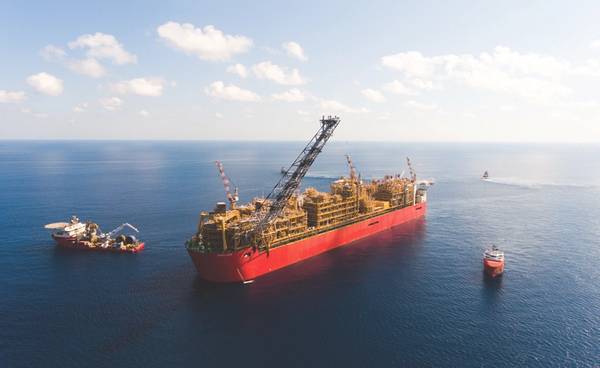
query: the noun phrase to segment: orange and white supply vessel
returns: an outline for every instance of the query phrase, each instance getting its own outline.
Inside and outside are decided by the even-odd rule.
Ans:
[[[504,270],[504,252],[500,251],[496,246],[492,246],[492,248],[485,251],[483,261],[484,266],[484,270],[486,274],[492,277],[498,276],[502,274]]]
[[[144,249],[145,244],[132,235],[125,235],[121,233],[125,228],[129,228],[136,232],[140,232],[136,228],[126,222],[110,232],[106,233],[101,232],[97,224],[89,221],[82,223],[77,216],[72,216],[69,222],[58,222],[45,225],[46,229],[53,230],[52,237],[58,246],[66,248],[132,253],[136,253]]]

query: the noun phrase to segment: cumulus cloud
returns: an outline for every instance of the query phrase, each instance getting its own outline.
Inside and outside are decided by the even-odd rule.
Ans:
[[[410,100],[405,103],[405,106],[419,110],[426,111],[432,111],[437,109],[437,106],[434,104],[427,104],[412,100]]]
[[[223,119],[224,116],[222,116],[224,115],[218,112],[216,112],[215,115],[216,118],[219,119]]]
[[[107,110],[110,111],[115,111],[121,108],[123,104],[123,100],[117,97],[110,97],[108,98],[104,98],[99,101],[101,106]]]
[[[70,49],[86,49],[86,55],[91,58],[102,59],[107,59],[118,65],[137,63],[137,56],[126,51],[123,46],[113,35],[98,32],[94,34],[85,34],[80,36],[75,40],[69,43],[68,45]]]
[[[147,117],[150,116],[150,113],[146,110],[143,109],[139,111],[138,114],[143,117]]]
[[[404,84],[397,80],[391,81],[393,82],[388,83],[383,86],[383,89],[387,91],[395,94],[408,95],[415,95],[419,94],[415,91],[409,88]]]
[[[307,56],[305,54],[303,49],[298,43],[291,41],[282,44],[282,47],[286,52],[288,56],[295,58],[299,60],[304,61],[308,60]]]
[[[147,96],[154,97],[161,96],[165,85],[165,81],[159,78],[137,78],[129,80],[121,81],[112,85],[112,89],[116,92],[122,94],[133,94],[143,96]]]
[[[385,97],[380,91],[372,89],[363,89],[361,92],[362,95],[372,102],[381,103],[386,101]]]
[[[85,112],[87,109],[89,105],[87,102],[85,102],[78,105],[73,108],[73,112],[80,113]]]
[[[52,96],[56,96],[60,95],[63,91],[63,81],[52,75],[44,72],[42,72],[37,74],[29,76],[27,79],[27,83],[37,91],[44,94]]]
[[[36,118],[39,118],[44,119],[48,117],[48,114],[44,113],[35,112],[27,108],[22,108],[20,111],[25,114],[26,114],[30,115]]]
[[[358,113],[365,113],[369,111],[365,108],[353,108],[346,105],[338,101],[334,100],[321,100],[320,105],[321,109],[327,112],[335,112]]]
[[[205,93],[211,97],[234,101],[240,101],[255,102],[260,100],[260,97],[255,93],[251,91],[243,89],[239,87],[232,84],[226,85],[221,81],[215,81],[205,88]]]
[[[246,78],[248,76],[248,72],[246,67],[243,65],[238,63],[233,65],[232,65],[227,68],[227,72],[235,74],[242,78]]]
[[[26,97],[25,92],[21,91],[12,91],[0,90],[0,103],[19,103],[25,100]]]
[[[302,77],[297,69],[289,69],[286,67],[279,66],[274,64],[269,61],[265,61],[253,66],[252,69],[257,78],[262,79],[267,79],[283,85],[301,85],[306,83],[306,80]]]
[[[77,73],[95,78],[103,77],[106,73],[106,68],[98,61],[102,59],[109,60],[118,65],[137,63],[137,57],[125,50],[122,44],[118,42],[114,36],[100,33],[82,35],[68,44],[70,49],[84,49],[86,57],[82,58],[74,58],[68,57],[64,49],[53,45],[48,45],[39,52],[45,60],[59,63]]]
[[[253,42],[250,38],[239,35],[228,35],[211,25],[208,25],[203,28],[197,28],[192,24],[186,23],[182,24],[170,21],[162,25],[157,28],[158,35],[169,45],[188,54],[194,55],[203,60],[214,61],[226,61],[231,59],[234,55],[246,52],[252,47]]]
[[[45,60],[50,61],[59,61],[65,58],[66,56],[66,52],[62,48],[52,45],[46,45],[40,52],[40,54]]]
[[[416,51],[403,52],[382,57],[381,61],[382,65],[391,69],[402,72],[414,87],[422,89],[436,89],[434,83],[453,82],[473,88],[499,93],[506,93],[519,96],[526,99],[544,102],[561,98],[570,94],[572,90],[559,82],[560,77],[566,75],[575,75],[600,76],[600,65],[591,61],[583,65],[572,65],[567,62],[550,56],[533,53],[524,54],[514,51],[507,47],[498,46],[490,53],[485,52],[478,55],[455,55],[451,54],[428,57]]]
[[[417,78],[413,78],[415,79],[409,79],[408,81],[411,85],[411,86],[421,90],[427,90],[440,89],[439,86],[434,85],[434,83],[430,80],[424,80]]]
[[[67,66],[73,71],[79,74],[85,75],[89,76],[93,78],[100,78],[106,74],[106,70],[96,59],[92,58],[87,58],[85,59],[77,59],[71,60],[67,62]]]
[[[298,89],[295,88],[278,94],[273,94],[272,97],[274,100],[278,100],[288,102],[300,102],[305,101],[306,97],[304,93]]]

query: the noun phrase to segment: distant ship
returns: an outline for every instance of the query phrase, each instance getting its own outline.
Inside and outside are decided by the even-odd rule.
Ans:
[[[482,174],[482,178],[483,180],[487,180],[489,177],[488,171],[485,171],[483,175]]]
[[[97,224],[89,221],[82,223],[77,216],[72,216],[69,222],[60,222],[44,225],[45,229],[54,230],[51,236],[58,246],[66,248],[119,252],[136,253],[144,249],[145,244],[132,235],[116,235],[122,232],[126,227],[138,232],[138,230],[130,224],[125,223],[108,233],[101,232]]]
[[[491,277],[496,277],[502,274],[504,270],[504,252],[500,251],[496,246],[492,246],[492,248],[485,251],[483,261],[484,268],[484,272]]]

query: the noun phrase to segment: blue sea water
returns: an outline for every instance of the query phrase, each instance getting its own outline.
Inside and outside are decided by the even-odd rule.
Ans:
[[[213,160],[221,160],[244,201],[268,192],[277,179],[280,167],[291,162],[304,143],[216,142],[0,142],[0,367],[118,367],[123,366],[172,367],[387,367],[391,366],[482,367],[599,367],[600,361],[600,145],[423,144],[332,142],[318,159],[303,184],[325,190],[331,180],[347,172],[344,153],[351,153],[358,170],[366,178],[404,171],[404,156],[410,156],[420,177],[436,179],[430,192],[427,218],[398,227],[268,275],[248,285],[210,285],[199,280],[182,244],[195,230],[199,212],[226,198]],[[67,219],[72,214],[98,222],[106,231],[126,221],[137,225],[148,247],[140,254],[107,254],[57,249],[42,225]],[[483,277],[481,259],[484,248],[493,242],[506,251],[506,272],[501,279],[490,281]],[[478,178],[487,169],[493,179],[487,183]]]

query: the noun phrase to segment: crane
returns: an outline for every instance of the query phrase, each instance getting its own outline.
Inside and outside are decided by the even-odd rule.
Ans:
[[[416,173],[413,168],[409,157],[406,158],[407,162],[407,165],[409,169],[410,177],[410,178],[413,183],[416,182]]]
[[[261,210],[257,213],[256,224],[252,232],[256,241],[261,237],[264,231],[283,211],[286,206],[289,199],[299,187],[302,180],[316,158],[318,156],[340,122],[339,116],[329,116],[325,119],[324,115],[320,121],[320,127],[313,137],[285,172],[282,172],[282,176],[268,195],[265,200],[273,201],[267,210]],[[266,245],[268,250],[269,246],[268,241]]]
[[[235,188],[233,196],[230,189],[231,181],[225,173],[223,165],[218,159],[215,163],[220,174],[221,179],[223,183],[227,198],[230,203],[230,209],[234,209],[237,201],[239,200],[238,189],[236,186]]]
[[[355,181],[357,177],[356,172],[355,166],[354,166],[350,155],[348,154],[345,155],[350,171],[350,179],[353,181]]]
[[[123,223],[123,224],[114,229],[105,235],[110,238],[115,235],[126,227],[131,229],[139,233],[139,230],[130,224],[128,223]]]

